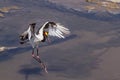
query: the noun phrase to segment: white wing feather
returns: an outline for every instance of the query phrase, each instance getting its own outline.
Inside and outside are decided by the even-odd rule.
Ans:
[[[64,26],[59,23],[55,23],[57,24],[52,27],[50,25],[48,32],[50,36],[55,36],[61,38],[65,38],[64,35],[65,34],[69,34],[70,33],[69,29],[64,27]]]
[[[43,33],[44,29],[46,31],[48,31],[48,35],[53,36],[55,36],[59,38],[65,38],[64,35],[65,34],[69,34],[70,33],[69,29],[65,27],[59,23],[54,23],[57,25],[50,25],[47,27],[45,26],[49,24],[49,22],[47,22],[37,31],[39,32],[37,36],[41,41],[43,38]]]
[[[31,33],[30,26],[27,31],[29,40],[30,40],[32,35]]]

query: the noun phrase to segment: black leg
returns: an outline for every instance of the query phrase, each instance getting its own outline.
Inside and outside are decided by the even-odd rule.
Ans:
[[[44,69],[46,73],[48,73],[46,65],[41,61],[39,54],[39,49],[37,47],[37,57],[38,61],[40,64],[42,69]]]
[[[37,61],[40,63],[42,62],[39,60],[38,59],[35,55],[34,52],[35,47],[34,49],[33,47],[32,53],[32,57]]]
[[[32,53],[32,57],[35,57],[34,53],[34,49],[33,47]]]
[[[34,53],[34,49],[33,47],[32,54],[32,56],[36,61],[37,59]]]
[[[44,69],[45,72],[48,73],[46,66],[41,60],[38,53],[38,48],[36,48],[37,50],[37,56],[34,55],[34,52],[35,48],[33,48],[32,52],[32,56],[36,61],[40,63],[41,68]]]
[[[42,63],[41,59],[40,59],[38,47],[37,49],[36,47],[37,51],[37,58],[39,63]]]

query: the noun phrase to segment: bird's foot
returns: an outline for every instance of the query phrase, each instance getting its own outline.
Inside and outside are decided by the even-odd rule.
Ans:
[[[41,68],[44,69],[45,72],[48,73],[46,65],[44,63],[40,63]]]

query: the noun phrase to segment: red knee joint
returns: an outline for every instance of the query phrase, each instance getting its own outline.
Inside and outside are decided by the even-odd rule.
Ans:
[[[37,58],[40,58],[38,55]]]
[[[35,57],[34,53],[33,55],[32,53],[32,57]]]

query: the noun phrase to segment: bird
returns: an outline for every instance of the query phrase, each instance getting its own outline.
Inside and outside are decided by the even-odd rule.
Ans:
[[[45,72],[48,73],[46,65],[45,65],[40,58],[39,53],[39,49],[38,51],[39,47],[39,44],[43,42],[49,41],[49,36],[55,36],[53,37],[63,38],[64,40],[65,36],[66,35],[70,34],[70,30],[59,23],[54,22],[50,21],[47,21],[49,22],[45,22],[41,27],[39,27],[37,31],[35,30],[36,24],[37,23],[32,23],[28,25],[28,29],[22,33],[20,35],[20,44],[23,44],[29,42],[31,44],[32,48],[32,56],[36,61],[40,63],[41,68],[44,69]],[[35,56],[35,49],[37,53],[36,54]]]

